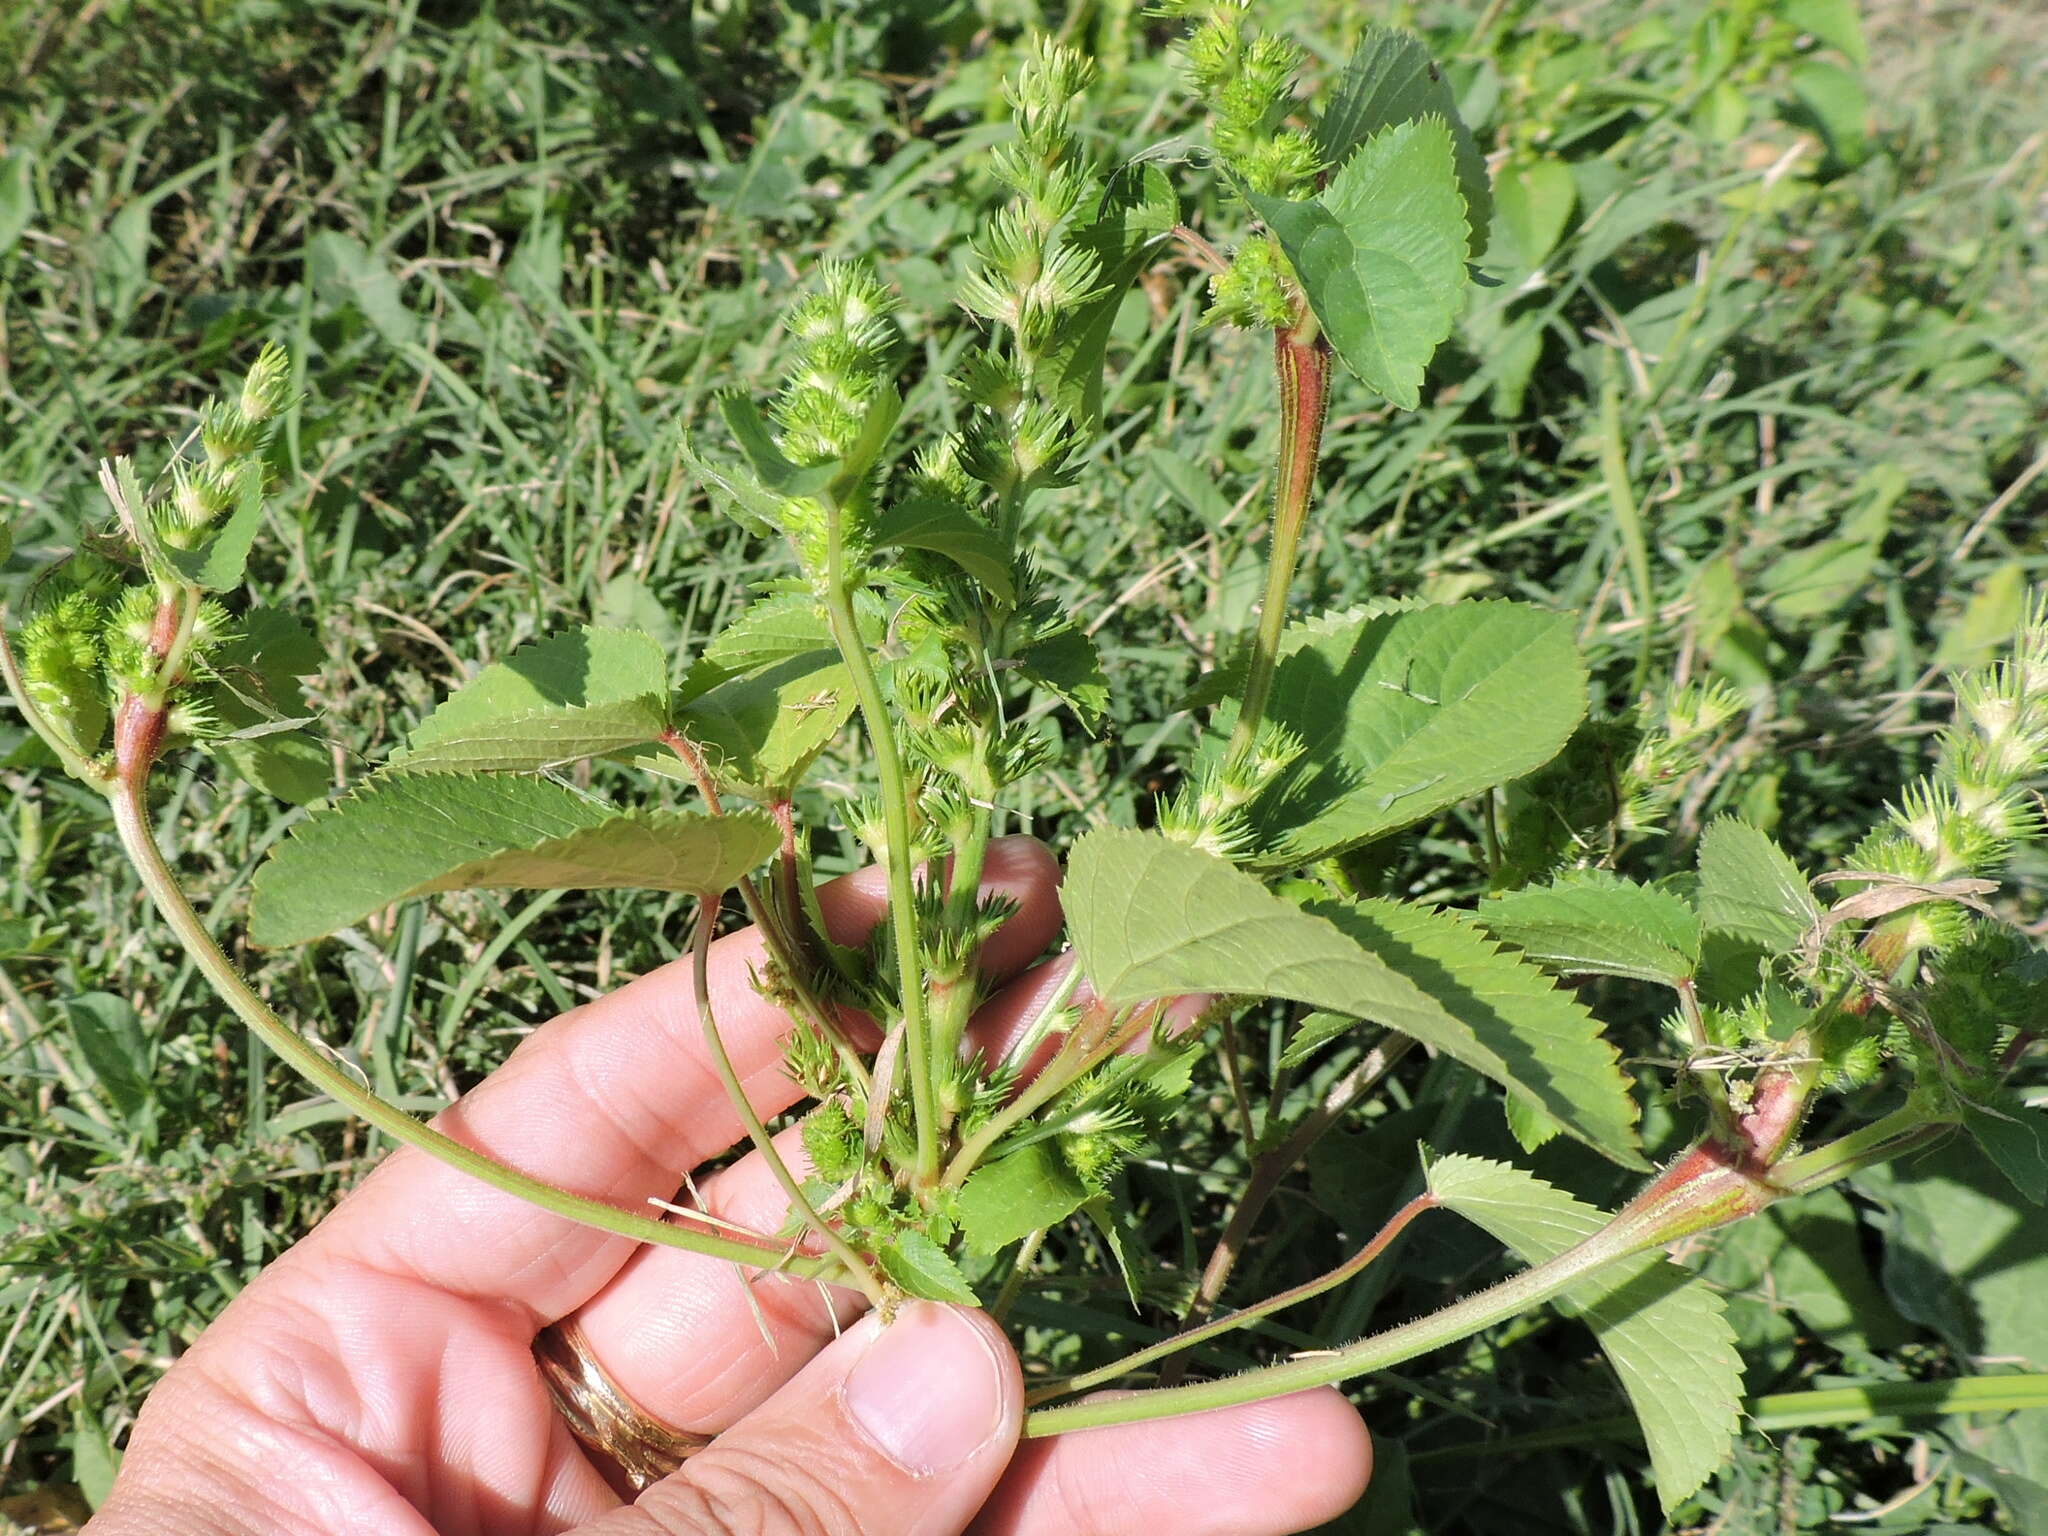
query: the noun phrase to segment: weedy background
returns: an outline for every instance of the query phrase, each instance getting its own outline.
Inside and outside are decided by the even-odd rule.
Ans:
[[[912,434],[947,421],[940,376],[967,336],[949,300],[993,185],[978,167],[1004,116],[997,83],[1027,28],[1053,27],[1097,56],[1100,153],[1176,157],[1189,124],[1156,24],[1128,0],[1076,5],[602,0],[15,0],[0,13],[0,506],[16,534],[4,595],[101,518],[92,464],[116,451],[156,464],[206,393],[276,338],[302,370],[255,586],[325,638],[314,694],[340,783],[371,765],[438,692],[539,629],[589,618],[649,627],[686,656],[780,560],[711,510],[672,450],[718,389],[763,385],[776,361],[775,317],[818,257],[869,255],[906,296]],[[1860,32],[1849,0],[1534,4],[1388,6],[1378,19],[1426,29],[1512,181],[1483,293],[1411,416],[1339,389],[1303,601],[1490,592],[1579,610],[1607,709],[1624,708],[1641,657],[1652,681],[1719,673],[1747,691],[1749,713],[1683,784],[1667,833],[1625,852],[1639,877],[1683,867],[1703,817],[1739,808],[1817,871],[1843,856],[1944,716],[1943,668],[1985,657],[2048,564],[2048,19],[2029,4],[1875,0]],[[0,1472],[16,1519],[62,1522],[60,1483],[101,1494],[138,1401],[170,1359],[383,1150],[275,1069],[161,940],[90,796],[33,767],[16,726],[0,722],[0,1106]],[[1197,278],[1168,259],[1125,307],[1111,361],[1112,434],[1041,527],[1040,555],[1097,627],[1122,681],[1107,741],[1079,745],[1029,808],[1045,835],[1140,814],[1189,738],[1175,701],[1255,600],[1271,412],[1263,346],[1197,330]],[[1702,1245],[1693,1257],[1730,1299],[1757,1392],[2048,1362],[2048,1224],[1965,1158],[1938,1154]],[[440,1106],[541,1019],[675,954],[678,912],[657,900],[602,894],[418,906],[306,952],[246,956],[272,1000],[414,1110]],[[1402,1446],[1431,1530],[1603,1532],[1662,1528],[1626,1432],[1568,1427],[1619,1403],[1582,1330],[1548,1312],[1361,1389],[1391,1473],[1344,1531],[1407,1531]],[[1675,1524],[1714,1531],[2048,1529],[2048,1414],[1760,1431]],[[1415,1064],[1274,1208],[1236,1294],[1258,1295],[1326,1266],[1400,1191],[1417,1137],[1480,1152],[1508,1144],[1462,1072]],[[249,871],[294,814],[192,762],[164,774],[174,857],[232,934]],[[1150,1168],[1149,1300],[1176,1302],[1244,1171],[1218,1082],[1215,1109]],[[1239,1350],[1312,1347],[1483,1282],[1499,1262],[1482,1238],[1447,1230]],[[1055,1363],[1155,1335],[1167,1312],[1133,1317],[1106,1257],[1073,1238],[1065,1279],[1030,1289],[1017,1313]],[[1400,841],[1381,877],[1457,898],[1482,886],[1469,815]],[[1364,17],[1336,0],[1269,0],[1260,11],[1340,63]],[[1611,1200],[1611,1176],[1548,1147],[1544,1175]],[[1483,1436],[1554,1430],[1555,1449],[1470,1457]],[[2036,916],[2047,869],[2015,869],[2009,899]],[[1195,222],[1211,207],[1204,168],[1175,168]]]

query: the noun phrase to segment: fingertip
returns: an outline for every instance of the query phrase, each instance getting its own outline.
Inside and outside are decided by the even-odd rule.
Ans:
[[[1022,1444],[1001,1489],[972,1528],[976,1536],[1105,1536],[1133,1530],[1173,1530],[1177,1536],[1282,1536],[1316,1527],[1340,1516],[1360,1499],[1372,1473],[1371,1437],[1353,1406],[1333,1389],[1323,1388],[1276,1399],[1167,1420],[1076,1432]]]
[[[1057,893],[1062,872],[1056,858],[1043,842],[1028,836],[1012,836],[992,840],[985,855],[982,889],[1005,895],[1017,904],[1017,911],[990,940],[984,951],[985,968],[996,977],[1010,976],[1038,957],[1058,935],[1064,920]]]
[[[987,969],[997,976],[1011,975],[1041,953],[1058,933],[1062,920],[1057,894],[1061,870],[1052,852],[1037,839],[1022,835],[992,839],[985,852],[981,889],[1009,897],[1018,908],[984,950]],[[869,865],[820,886],[817,893],[828,931],[835,942],[849,946],[862,944],[888,908],[887,872],[881,866]]]

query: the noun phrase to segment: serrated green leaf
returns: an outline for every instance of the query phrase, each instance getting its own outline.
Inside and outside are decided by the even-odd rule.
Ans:
[[[887,1277],[909,1296],[969,1306],[979,1305],[978,1299],[953,1260],[925,1233],[912,1227],[898,1233],[878,1250],[877,1257]]]
[[[257,873],[250,933],[255,943],[273,945],[319,937],[401,899],[463,889],[653,889],[711,897],[727,889],[779,846],[779,831],[770,816],[750,808],[719,816],[643,809],[615,815],[548,781],[513,777],[467,778],[436,775],[376,781],[298,828]]]
[[[1015,659],[1026,676],[1067,704],[1091,733],[1099,729],[1109,701],[1108,683],[1094,642],[1083,630],[1070,626],[1043,636],[1021,650]]]
[[[1337,353],[1361,381],[1404,409],[1417,407],[1425,368],[1439,345],[1449,336],[1465,292],[1468,231],[1465,205],[1456,185],[1451,133],[1442,121],[1433,119],[1390,126],[1365,144],[1312,202],[1250,195],[1251,206],[1281,242],[1324,333]]]
[[[1052,1141],[1039,1141],[978,1168],[959,1189],[958,1217],[970,1251],[989,1255],[1039,1229],[1053,1226],[1086,1205],[1093,1192],[1074,1174]]]
[[[314,812],[274,848],[253,879],[250,940],[262,947],[298,943],[330,933],[394,902],[431,889],[452,870],[506,848],[531,847],[605,820],[610,811],[547,779],[513,776],[420,775],[373,781],[331,807]]]
[[[1346,66],[1330,102],[1316,123],[1316,139],[1326,162],[1341,167],[1367,140],[1393,126],[1434,116],[1447,124],[1453,145],[1458,188],[1465,204],[1474,243],[1469,254],[1477,258],[1492,212],[1492,191],[1484,156],[1457,109],[1455,96],[1423,42],[1410,33],[1369,25]]]
[[[1150,254],[1179,222],[1179,200],[1168,177],[1156,165],[1125,165],[1109,180],[1098,215],[1069,235],[1069,243],[1096,256],[1101,292],[1064,319],[1040,364],[1053,396],[1084,428],[1095,425],[1101,418],[1104,360],[1115,317],[1130,286]]]
[[[1089,1200],[1082,1209],[1103,1241],[1115,1264],[1133,1309],[1138,1311],[1143,1305],[1139,1273],[1133,1261],[1133,1254],[1145,1251],[1135,1232],[1127,1241],[1126,1227],[1136,1225],[1128,1208],[1105,1194]]]
[[[324,799],[334,786],[334,762],[329,748],[317,738],[302,729],[250,738],[226,738],[207,743],[210,753],[243,780],[258,789],[294,805],[310,805]]]
[[[509,848],[459,866],[430,884],[429,890],[488,889],[648,889],[714,897],[772,854],[781,841],[778,826],[765,812],[746,808],[715,816],[657,809],[627,811],[591,826],[527,847]]]
[[[1667,1513],[1698,1488],[1725,1460],[1738,1428],[1742,1367],[1718,1297],[1660,1254],[1652,1252],[1599,1270],[1561,1293],[1560,1307],[1583,1315],[1620,1378],[1644,1431],[1662,1504]],[[1535,1177],[1504,1164],[1463,1156],[1436,1159],[1428,1171],[1428,1187],[1446,1206],[1473,1221],[1532,1265],[1566,1251],[1608,1223],[1606,1214]]]
[[[1496,938],[1514,945],[1548,969],[1563,974],[1607,974],[1658,982],[1674,987],[1693,976],[1699,965],[1702,932],[1699,918],[1685,901],[1671,893],[1600,870],[1566,872],[1547,888],[1527,888],[1484,901],[1476,914],[1481,925]]]
[[[1251,809],[1263,864],[1284,868],[1328,856],[1413,824],[1454,803],[1538,769],[1563,747],[1587,708],[1586,676],[1569,617],[1513,602],[1481,601],[1387,613],[1330,628],[1310,622],[1306,643],[1284,644],[1268,708],[1268,718],[1298,734],[1305,746],[1300,763]]]
[[[421,721],[383,771],[389,773],[532,771],[631,749],[658,739],[666,726],[667,660],[660,646],[643,632],[586,627],[528,642],[503,661],[488,666]]]
[[[958,565],[1001,601],[1013,605],[1017,594],[1011,573],[1009,551],[997,534],[965,505],[939,495],[919,493],[877,515],[869,536],[876,548],[912,548],[940,554]]]
[[[784,499],[761,485],[746,471],[723,465],[700,456],[686,436],[678,443],[678,456],[691,473],[718,493],[715,504],[748,531],[757,535],[765,535],[775,532],[783,511]]]
[[[82,1059],[108,1102],[125,1118],[132,1118],[144,1110],[151,1100],[150,1051],[136,1012],[123,998],[97,990],[66,999],[61,1005]]]
[[[674,697],[677,705],[686,705],[730,679],[756,673],[803,658],[815,669],[835,664],[839,657],[823,607],[808,591],[777,593],[758,599],[712,640],[687,672]],[[855,596],[856,619],[862,636],[872,645],[879,644],[886,627],[886,615],[879,597],[869,590]]]
[[[200,696],[226,734],[205,744],[208,751],[234,773],[261,790],[294,804],[309,804],[324,798],[333,785],[334,765],[326,745],[298,725],[313,714],[298,680],[321,671],[327,659],[316,637],[295,617],[278,609],[258,608],[245,614],[236,633],[206,658],[212,676],[201,685]]]
[[[227,591],[240,587],[255,538],[260,530],[264,503],[264,467],[259,457],[246,458],[238,468],[235,504],[222,524],[203,545],[190,551],[161,545],[161,557],[182,579],[207,591]]]
[[[1640,1167],[1634,1128],[1636,1110],[1615,1054],[1592,1015],[1540,971],[1495,947],[1474,927],[1449,914],[1382,900],[1298,908],[1227,862],[1157,834],[1106,828],[1088,833],[1075,844],[1061,898],[1086,974],[1100,997],[1117,1004],[1202,992],[1283,998],[1392,1027],[1464,1062],[1543,1107],[1578,1139],[1620,1162]]]
[[[1698,911],[1705,930],[1728,934],[1761,947],[1773,955],[1789,953],[1822,915],[1805,881],[1787,855],[1764,832],[1734,817],[1723,817],[1709,826],[1702,839],[1698,859],[1699,870]]]
[[[1527,1100],[1509,1094],[1503,1100],[1505,1120],[1510,1133],[1523,1151],[1533,1153],[1562,1133],[1562,1129],[1553,1118]]]
[[[2048,1370],[2048,1245],[2048,1221],[2017,1198],[2009,1181],[1968,1138],[1957,1136],[1934,1148],[1863,1171],[1853,1179],[1856,1191],[1875,1200],[1888,1211],[1881,1279],[1893,1303],[1909,1320],[1934,1330],[1960,1355],[2001,1357],[2025,1370]]]
[[[798,466],[783,455],[758,407],[744,394],[732,393],[719,397],[718,408],[758,483],[767,491],[785,499],[819,494],[832,482],[835,465]]]
[[[2048,1112],[2032,1108],[2008,1093],[1986,1101],[1963,1104],[1964,1125],[1995,1166],[2023,1196],[2035,1205],[2048,1204]]]
[[[713,769],[736,790],[761,798],[782,798],[851,717],[856,703],[850,677],[836,652],[803,655],[749,676],[731,680],[677,709],[676,724],[693,742],[708,749]]]

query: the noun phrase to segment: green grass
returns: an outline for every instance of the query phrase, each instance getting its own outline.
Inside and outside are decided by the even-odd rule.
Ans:
[[[1031,6],[677,7],[594,0],[472,7],[413,0],[137,0],[99,8],[30,0],[0,18],[0,510],[15,530],[5,597],[99,518],[94,460],[130,450],[152,469],[208,391],[273,338],[300,360],[276,510],[253,586],[315,627],[334,662],[311,690],[344,783],[465,672],[544,628],[593,616],[652,628],[684,659],[782,559],[719,516],[677,466],[674,435],[725,388],[761,389],[776,360],[775,316],[817,258],[866,253],[906,295],[912,429],[937,430],[951,407],[934,380],[967,337],[949,296],[993,187],[978,163],[1003,112],[997,84]],[[1872,8],[1870,143],[1822,149],[1784,58],[1728,73],[1747,120],[1730,135],[1686,33],[1697,7],[1612,1],[1551,21],[1512,5],[1468,53],[1472,10],[1416,8],[1446,55],[1487,143],[1550,152],[1575,166],[1580,207],[1541,277],[1483,293],[1416,413],[1393,417],[1351,385],[1336,396],[1303,605],[1385,594],[1520,596],[1580,611],[1606,709],[1625,709],[1635,680],[1722,674],[1751,692],[1747,719],[1683,785],[1667,836],[1629,849],[1630,873],[1663,874],[1713,813],[1741,808],[1816,870],[1842,858],[1943,717],[1942,669],[1983,656],[2031,583],[2047,579],[2048,189],[2047,27],[2024,5]],[[382,1151],[278,1071],[162,943],[97,803],[14,757],[0,768],[0,1005],[0,1481],[99,1484],[141,1395],[213,1315]],[[1107,444],[1040,529],[1043,564],[1094,613],[1123,683],[1116,748],[1085,749],[1028,807],[1045,833],[1141,815],[1190,738],[1176,701],[1256,602],[1272,386],[1257,342],[1199,331],[1195,274],[1164,263],[1119,320]],[[546,1016],[675,954],[679,908],[607,895],[449,901],[382,920],[307,952],[244,956],[271,1001],[417,1111],[443,1104]],[[1988,1446],[1959,1420],[1754,1439],[1694,1513],[1728,1531],[1801,1529],[1944,1468],[1899,1518],[2020,1530],[2025,1496],[1971,1471],[1970,1455],[2048,1476],[2048,1434],[2035,1413]],[[1912,1202],[1887,1185],[1843,1205],[1889,1322],[1827,1334],[1727,1253],[1707,1259],[1744,1303],[1752,1390],[1951,1373],[1996,1341],[1957,1322],[1992,1295],[1914,1288]],[[1365,1391],[1376,1430],[1423,1450],[1597,1412],[1613,1395],[1567,1324],[1531,1318],[1516,1350],[1473,1352]],[[1656,1529],[1637,1462],[1578,1447],[1489,1474],[1416,1467],[1435,1530]],[[238,931],[249,870],[295,815],[193,763],[165,776],[174,855],[225,933]],[[1154,25],[1123,0],[1048,18],[1103,62],[1094,133],[1107,157],[1166,145],[1189,125]],[[1347,1137],[1270,1214],[1236,1292],[1250,1297],[1305,1275],[1403,1176]],[[1166,1297],[1199,1265],[1243,1167],[1227,1135],[1192,1131],[1156,1174],[1146,1238]],[[1082,1276],[1019,1305],[1049,1350],[1140,1335],[1098,1253],[1073,1248]],[[1483,882],[1460,814],[1388,852],[1370,878],[1459,896]],[[1414,1309],[1485,1273],[1494,1251],[1462,1234],[1413,1244],[1389,1307]],[[1369,1112],[1413,1139],[1460,1123],[1458,1075],[1417,1062]],[[1270,1335],[1293,1348],[1355,1332],[1390,1283],[1373,1279]],[[1347,50],[1357,8],[1309,2],[1271,6],[1332,61]],[[1212,208],[1203,167],[1177,166],[1192,217]],[[2040,1230],[2000,1274],[2048,1275]],[[1800,137],[1810,146],[1772,199],[1758,185]],[[2025,868],[2008,895],[2035,916],[2046,870]],[[1472,1112],[1461,1146],[1500,1139],[1497,1117]]]

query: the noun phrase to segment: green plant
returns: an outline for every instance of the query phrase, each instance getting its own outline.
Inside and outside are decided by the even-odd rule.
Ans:
[[[868,1286],[960,1298],[999,1283],[1005,1250],[1078,1213],[1115,1241],[1119,1171],[1187,1089],[1188,1043],[1154,1031],[1165,997],[1278,998],[1313,1010],[1287,1038],[1285,1069],[1311,1073],[1364,1022],[1388,1029],[1380,1059],[1418,1040],[1498,1081],[1526,1142],[1557,1126],[1622,1162],[1639,1161],[1626,1085],[1591,1016],[1545,974],[1613,973],[1666,986],[1708,1135],[1611,1223],[1491,1166],[1449,1157],[1388,1235],[1436,1202],[1489,1221],[1538,1268],[1452,1314],[1336,1354],[1111,1410],[1049,1410],[1039,1428],[1225,1400],[1387,1365],[1556,1293],[1624,1317],[1603,1331],[1621,1363],[1645,1358],[1621,1323],[1653,1312],[1622,1286],[1669,1287],[1648,1249],[1970,1122],[2034,1194],[2029,1120],[1996,1096],[2033,984],[1981,904],[1983,872],[2034,830],[2017,788],[2040,767],[2041,622],[2030,618],[2007,669],[1976,675],[1943,766],[1845,873],[1865,887],[1825,914],[1760,833],[1723,823],[1704,846],[1697,898],[1577,869],[1653,818],[1673,760],[1726,723],[1726,694],[1676,690],[1642,723],[1601,722],[1630,743],[1609,800],[1575,803],[1544,766],[1583,742],[1588,682],[1565,623],[1520,604],[1380,605],[1286,627],[1286,596],[1312,497],[1333,352],[1393,404],[1418,402],[1423,369],[1456,320],[1489,189],[1426,53],[1398,35],[1373,34],[1311,133],[1286,125],[1295,58],[1227,13],[1198,19],[1190,71],[1215,110],[1215,158],[1262,224],[1225,259],[1187,230],[1163,173],[1143,163],[1098,181],[1069,131],[1080,62],[1048,49],[1017,80],[1018,139],[996,168],[1014,197],[986,230],[965,302],[992,325],[987,345],[957,369],[958,432],[886,474],[901,368],[885,290],[862,268],[831,267],[788,322],[798,355],[768,416],[732,397],[721,406],[743,466],[685,448],[685,461],[745,519],[788,536],[801,574],[723,633],[671,689],[668,659],[646,636],[599,628],[540,642],[488,671],[423,724],[379,777],[295,834],[259,878],[253,936],[279,944],[318,935],[398,898],[441,888],[636,885],[702,897],[699,954],[724,889],[744,877],[742,899],[776,945],[775,984],[809,1025],[791,1059],[819,1100],[806,1139],[821,1185],[792,1195],[834,1250],[818,1269]],[[1002,913],[976,903],[974,874],[1001,805],[1061,750],[1027,683],[1092,723],[1109,686],[1085,636],[1046,595],[1028,554],[1034,502],[1078,473],[1099,433],[1102,345],[1136,269],[1171,239],[1216,265],[1213,317],[1271,331],[1281,388],[1281,459],[1261,628],[1203,687],[1210,727],[1152,830],[1091,832],[1073,849],[1069,927],[1095,1000],[1040,1020],[1055,1056],[1029,1085],[958,1050],[975,998],[974,952]],[[263,664],[304,650],[275,616],[231,620],[203,594],[235,587],[261,512],[257,461],[283,385],[270,358],[201,431],[206,465],[173,473],[155,498],[118,466],[109,486],[149,580],[82,557],[48,583],[16,646],[23,711],[73,775],[108,790],[125,843],[197,963],[287,1060],[394,1137],[427,1135],[273,1020],[215,949],[156,853],[144,793],[166,743],[197,742],[263,787],[303,795],[319,781],[293,775],[297,674]],[[868,954],[836,952],[816,929],[792,807],[814,761],[857,710],[878,770],[873,797],[843,802],[838,818],[890,871],[892,924]],[[1475,796],[1489,812],[1479,851],[1505,893],[1467,919],[1374,893],[1384,840]],[[1716,1459],[1734,1413],[1729,1353],[1704,1346],[1680,1385],[1691,1419],[1645,1384],[1653,1451],[1674,1500]],[[696,783],[704,813],[609,812],[547,775],[588,758]],[[1869,1078],[1889,1056],[1913,1085],[1905,1105],[1814,1151],[1787,1154],[1815,1095]],[[545,1191],[444,1141],[435,1150],[571,1215],[761,1263],[785,1245],[684,1231]],[[1240,1098],[1247,1152],[1290,1165],[1336,1115],[1264,1124]],[[838,1002],[857,1004],[886,1026],[880,1059],[855,1051],[831,1024]],[[1712,1330],[1705,1293],[1679,1291],[1671,1314]],[[1196,1305],[1214,1303],[1231,1271],[1226,1244]],[[1531,1232],[1509,1216],[1550,1202],[1550,1221]],[[422,845],[427,823],[462,829],[452,846]],[[950,860],[943,889],[914,872]],[[1339,1104],[1376,1083],[1358,1069]]]

